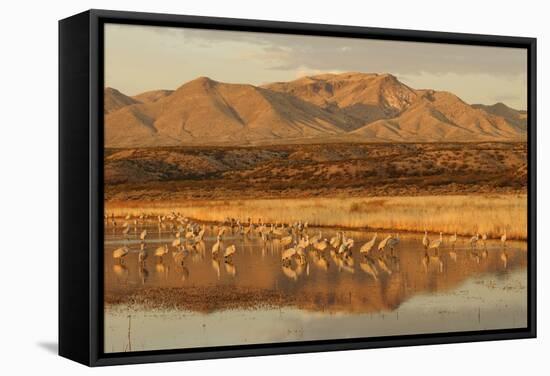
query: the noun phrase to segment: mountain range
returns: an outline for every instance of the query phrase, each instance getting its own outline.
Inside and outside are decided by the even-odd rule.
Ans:
[[[527,114],[500,103],[492,105],[468,104],[452,93],[427,89],[419,90],[408,87],[391,74],[351,73],[306,76],[290,82],[278,82],[259,86],[218,82],[206,77],[200,77],[184,84],[175,90],[154,90],[130,97],[113,88],[106,88],[104,92],[105,147],[138,147],[196,145],[250,145],[343,142],[470,142],[493,141],[525,141],[527,132]]]

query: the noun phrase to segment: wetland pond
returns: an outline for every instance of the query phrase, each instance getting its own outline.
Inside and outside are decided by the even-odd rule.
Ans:
[[[508,241],[504,248],[498,240],[488,240],[485,245],[480,241],[474,250],[466,238],[458,238],[454,249],[446,244],[447,235],[439,252],[431,249],[426,253],[422,244],[422,234],[400,234],[400,241],[393,252],[373,249],[366,258],[358,249],[374,235],[373,231],[346,231],[347,236],[354,239],[355,243],[350,257],[342,258],[328,248],[321,254],[308,248],[305,263],[283,266],[280,259],[283,248],[277,238],[265,242],[259,237],[227,233],[223,238],[223,249],[231,244],[236,246],[236,253],[226,262],[223,257],[213,257],[211,250],[216,240],[216,229],[207,224],[202,244],[189,253],[182,264],[174,262],[171,251],[161,260],[153,256],[157,248],[174,240],[174,233],[158,227],[153,221],[131,229],[126,237],[119,228],[105,227],[104,254],[104,349],[105,353],[116,352],[191,348],[247,344],[284,342],[495,329],[522,328],[527,326],[527,242]],[[140,245],[139,234],[144,228],[148,232],[144,247],[149,256],[144,264],[137,262]],[[130,251],[121,263],[113,258],[113,249],[127,245]],[[333,237],[338,229],[308,228],[310,237],[321,231],[324,238]],[[387,234],[379,233],[379,241]]]

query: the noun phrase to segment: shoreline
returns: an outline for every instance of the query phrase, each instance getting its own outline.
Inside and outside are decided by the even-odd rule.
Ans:
[[[527,194],[481,194],[475,195],[420,196],[388,196],[366,197],[262,199],[199,200],[151,201],[150,200],[105,202],[105,213],[109,215],[113,214],[118,217],[127,215],[138,216],[143,213],[155,216],[179,212],[183,215],[198,221],[209,223],[221,223],[228,217],[240,219],[243,224],[251,217],[254,222],[261,217],[264,223],[293,223],[299,221],[308,222],[311,227],[324,227],[348,229],[363,229],[417,233],[425,231],[439,233],[452,234],[456,232],[458,236],[471,236],[476,233],[487,234],[489,238],[498,239],[506,229],[509,240],[527,240]]]

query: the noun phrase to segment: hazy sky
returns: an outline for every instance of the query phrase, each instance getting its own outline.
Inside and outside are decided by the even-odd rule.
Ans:
[[[115,88],[130,96],[149,90],[160,89],[174,89],[199,76],[206,76],[222,82],[260,84],[277,81],[288,81],[302,76],[330,72],[338,73],[348,71],[390,73],[406,84],[416,89],[426,88],[451,91],[469,103],[491,104],[501,102],[518,109],[525,109],[527,97],[527,52],[521,49],[435,44],[310,36],[304,36],[175,28],[108,24],[105,28],[105,85]]]

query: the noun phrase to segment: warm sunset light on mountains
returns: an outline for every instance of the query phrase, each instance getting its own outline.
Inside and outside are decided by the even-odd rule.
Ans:
[[[419,90],[408,87],[391,74],[344,73],[310,76],[287,82],[278,82],[259,86],[224,83],[201,77],[186,83],[175,90],[156,90],[130,97],[112,88],[105,88],[105,147],[134,147],[196,145],[263,145],[267,144],[345,142],[469,142],[492,141],[525,141],[527,130],[527,112],[513,109],[501,103],[490,105],[469,105],[450,92],[425,89]]]

